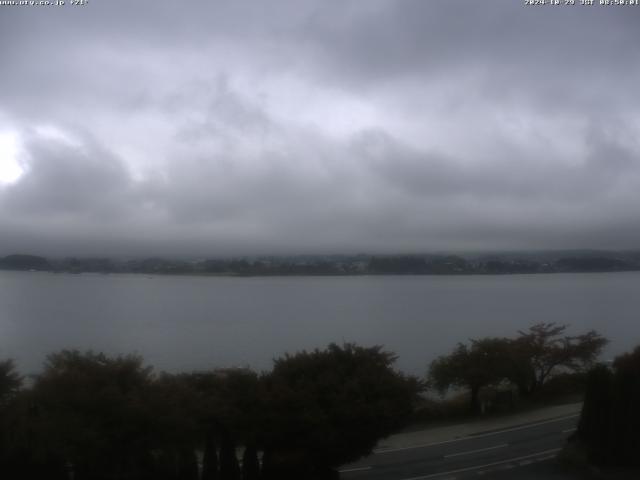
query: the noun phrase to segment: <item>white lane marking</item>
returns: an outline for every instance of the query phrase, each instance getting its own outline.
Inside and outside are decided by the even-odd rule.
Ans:
[[[550,455],[542,457],[536,459],[535,462],[540,462],[552,459],[556,457],[556,455]]]
[[[502,445],[497,445],[495,446],[478,449],[462,452],[446,455],[444,455],[444,458],[450,458],[477,453],[491,450],[501,448],[507,447],[509,445],[507,444],[500,444]]]
[[[545,459],[555,458],[555,455],[544,456],[546,455],[559,452],[562,448],[556,448],[535,453],[524,456],[518,457],[496,462],[453,470],[445,472],[441,472],[417,477],[406,478],[401,480],[423,480],[436,477],[481,469],[516,462],[543,455]]]
[[[574,414],[567,416],[558,418],[520,426],[498,431],[485,433],[484,434],[470,435],[450,440],[438,442],[434,442],[416,445],[404,447],[380,449],[374,450],[373,454],[382,454],[427,447],[448,444],[461,441],[486,437],[500,434],[515,431],[531,428],[541,425],[558,422],[572,418],[578,417],[581,414]]]
[[[577,429],[575,426],[574,428],[570,428],[568,429],[562,430],[562,433],[567,433],[575,431]]]
[[[370,470],[373,467],[371,466],[365,466],[363,467],[356,467],[352,468],[344,469],[339,470],[340,473],[344,473],[353,472]]]

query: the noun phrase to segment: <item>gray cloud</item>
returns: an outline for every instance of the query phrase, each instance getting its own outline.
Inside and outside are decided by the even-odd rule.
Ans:
[[[633,94],[639,78],[637,9],[594,7],[527,8],[516,2],[276,2],[192,2],[181,8],[170,2],[126,2],[97,0],[83,9],[3,7],[0,17],[0,50],[5,88],[0,89],[0,134],[18,138],[19,154],[0,149],[0,254],[25,249],[42,253],[133,254],[202,254],[351,251],[423,251],[433,249],[531,248],[636,248],[640,239],[640,217],[636,210],[640,189],[639,97]],[[3,162],[20,161],[24,173],[15,182],[2,182]]]
[[[22,163],[25,172],[18,181],[4,189],[2,206],[12,214],[38,217],[39,216],[65,215],[94,218],[100,220],[125,214],[127,204],[130,200],[130,179],[126,170],[120,161],[96,144],[71,145],[60,139],[36,138],[29,139],[24,146],[26,153]]]

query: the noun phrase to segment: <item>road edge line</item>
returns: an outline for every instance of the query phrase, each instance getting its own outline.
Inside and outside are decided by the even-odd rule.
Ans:
[[[481,438],[525,429],[535,427],[541,425],[557,422],[580,416],[580,413],[570,415],[533,423],[527,424],[501,430],[484,433],[470,434],[465,436],[443,441],[395,448],[390,448],[373,450],[373,453],[377,455],[413,449],[422,448],[446,444],[473,439]]]
[[[403,480],[425,480],[431,478],[476,470],[489,467],[516,462],[527,459],[550,454],[554,454],[562,450],[562,448],[556,448],[527,455],[499,461],[487,464],[474,466],[448,471],[430,474],[423,476],[413,477],[402,479]],[[544,458],[546,459],[553,458],[555,455]]]

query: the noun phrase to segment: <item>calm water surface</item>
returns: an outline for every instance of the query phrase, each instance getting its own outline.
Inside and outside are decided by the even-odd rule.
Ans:
[[[259,370],[270,368],[272,359],[286,352],[321,347],[331,342],[353,341],[363,345],[381,344],[399,355],[397,366],[410,373],[422,374],[433,357],[448,352],[457,342],[480,336],[510,336],[536,322],[552,321],[570,324],[575,334],[594,327],[612,341],[606,352],[607,358],[640,343],[640,273],[479,276],[397,276],[236,278],[128,275],[75,275],[0,271],[0,358],[15,357],[22,372],[38,372],[47,353],[64,348],[92,349],[113,353],[138,353],[158,369],[171,371],[247,365]]]

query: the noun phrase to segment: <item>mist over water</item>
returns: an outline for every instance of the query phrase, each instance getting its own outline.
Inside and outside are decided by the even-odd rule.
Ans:
[[[605,360],[640,343],[640,273],[467,276],[274,277],[246,278],[127,275],[78,275],[0,271],[0,357],[14,357],[22,373],[38,373],[47,354],[64,348],[91,349],[114,354],[138,353],[158,370],[179,371],[232,366],[248,366],[258,370],[269,369],[273,359],[287,352],[326,346],[330,342],[356,342],[365,346],[380,344],[398,354],[397,366],[408,373],[423,375],[431,359],[452,349],[457,342],[484,336],[510,336],[538,321],[568,323],[572,334],[594,328],[612,341],[604,353]]]

